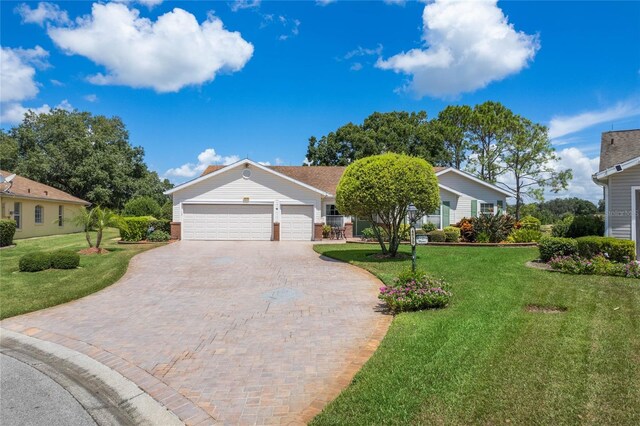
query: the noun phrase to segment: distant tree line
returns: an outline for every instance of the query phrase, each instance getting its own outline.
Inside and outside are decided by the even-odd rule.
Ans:
[[[129,134],[123,121],[118,117],[107,117],[84,112],[55,109],[48,113],[37,113],[29,111],[21,123],[7,131],[0,130],[0,163],[3,169],[59,189],[104,208],[121,210],[129,199],[146,196],[162,206],[169,200],[162,192],[174,186],[166,179],[161,179],[156,172],[149,170],[144,161],[144,148],[129,144]]]
[[[544,202],[539,202],[526,204],[521,207],[521,213],[524,217],[528,215],[538,218],[544,224],[554,224],[560,221],[569,215],[576,216],[588,216],[604,212],[603,203],[596,205],[590,201],[574,197],[572,198],[560,198],[551,200]],[[514,211],[515,206],[509,206],[510,213]]]
[[[445,107],[436,118],[428,120],[426,111],[406,112],[373,113],[360,124],[349,123],[319,138],[310,136],[307,152],[307,162],[311,165],[347,165],[358,159],[387,152],[406,154],[422,158],[437,166],[449,166],[465,170],[486,181],[500,185],[512,191],[516,197],[515,216],[520,217],[520,209],[526,197],[542,201],[545,188],[555,192],[566,189],[572,174],[571,170],[556,170],[554,164],[559,159],[548,137],[548,129],[514,113],[500,103],[491,101],[471,107],[465,105]]]

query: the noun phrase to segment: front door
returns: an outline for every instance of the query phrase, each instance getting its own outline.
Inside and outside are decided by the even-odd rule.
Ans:
[[[443,201],[442,204],[442,228],[447,227],[445,226],[450,226],[450,202],[448,201]]]

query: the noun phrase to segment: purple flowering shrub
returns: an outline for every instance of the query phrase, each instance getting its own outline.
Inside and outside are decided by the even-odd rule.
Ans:
[[[393,313],[446,307],[452,295],[446,288],[446,283],[442,280],[435,279],[428,277],[424,272],[418,271],[416,273],[406,272],[401,273],[399,278],[394,281],[394,285],[381,287],[380,290],[379,299],[383,300]]]
[[[556,256],[550,259],[548,263],[552,269],[571,274],[604,275],[609,276],[617,276],[633,278],[640,278],[640,262],[634,260],[630,260],[628,257],[624,258],[624,262],[614,262],[610,260],[606,253],[596,255],[589,259],[577,255],[567,256]]]

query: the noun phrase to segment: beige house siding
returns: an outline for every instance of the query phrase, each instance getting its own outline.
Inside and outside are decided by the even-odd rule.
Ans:
[[[5,197],[0,197],[0,203],[2,207],[2,218],[7,219],[14,219],[15,202],[21,202],[21,228],[17,229],[14,239],[20,239],[43,236],[79,232],[83,231],[82,227],[75,226],[69,220],[77,214],[82,205],[65,202],[58,202],[47,200],[41,200],[17,197]],[[35,210],[38,205],[43,207],[43,219],[41,224],[35,224]],[[64,219],[62,227],[58,225],[58,218],[59,206],[63,206],[63,213]]]
[[[640,165],[639,165],[610,176],[608,186],[608,226],[609,235],[615,237],[623,239],[632,239],[631,232],[631,218],[634,212],[632,212],[631,193],[631,187],[636,186],[640,186]]]
[[[182,216],[182,202],[222,204],[229,203],[270,204],[274,206],[274,221],[280,223],[279,205],[313,205],[315,223],[319,223],[322,219],[321,209],[322,205],[321,195],[314,191],[289,181],[282,177],[256,167],[250,167],[251,175],[248,179],[243,177],[244,167],[236,167],[177,191],[173,195],[173,222],[181,222]]]

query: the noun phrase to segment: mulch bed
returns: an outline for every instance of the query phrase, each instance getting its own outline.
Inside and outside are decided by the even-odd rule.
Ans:
[[[104,254],[109,253],[109,250],[103,248],[99,248],[91,247],[93,248],[88,248],[78,251],[79,254],[84,255],[89,255]]]
[[[439,246],[454,246],[477,247],[536,247],[537,243],[534,242],[530,243],[476,243],[456,242],[458,243],[450,242],[430,242],[424,245],[432,246],[430,245]],[[373,244],[375,245],[380,244],[376,241],[364,241],[360,239],[356,238],[351,238],[347,240],[347,243],[369,244]],[[406,245],[410,245],[410,242],[402,242],[399,244]],[[418,244],[418,246],[423,246],[422,244]]]

